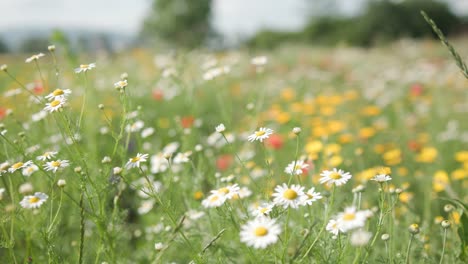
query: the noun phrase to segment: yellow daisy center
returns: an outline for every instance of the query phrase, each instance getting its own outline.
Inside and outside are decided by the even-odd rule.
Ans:
[[[225,187],[221,188],[217,191],[224,194],[228,194],[229,193],[229,189]]]
[[[89,65],[87,64],[81,64],[80,67],[81,69],[85,69],[89,68]]]
[[[218,200],[220,198],[218,196],[214,196],[210,198],[210,202],[214,202]]]
[[[294,168],[294,170],[300,170],[301,169],[301,165],[300,164],[296,164]]]
[[[256,236],[264,236],[268,234],[268,229],[264,227],[260,226],[260,227],[255,228],[254,232]]]
[[[337,172],[332,172],[329,177],[334,180],[338,180],[342,178],[342,175]]]
[[[25,164],[21,162],[19,162],[17,163],[13,165],[12,164],[12,168],[17,169],[23,166]]]
[[[343,216],[343,220],[348,221],[354,220],[356,217],[355,213],[345,213]]]
[[[29,197],[29,202],[33,204],[36,203],[40,200],[38,197],[34,196],[30,198]]]
[[[268,208],[261,208],[260,211],[263,215],[264,214],[267,212]]]
[[[140,157],[135,157],[131,159],[132,164],[133,163],[137,163],[136,162],[140,161]]]
[[[307,193],[308,198],[310,199],[314,198],[314,195],[312,194]]]
[[[55,89],[57,90],[54,90],[52,94],[55,96],[63,95],[64,94],[63,90],[59,89]]]
[[[266,132],[264,131],[256,131],[255,134],[257,137],[260,137],[266,134]]]
[[[292,200],[296,199],[298,195],[297,192],[291,189],[287,189],[283,194],[283,196],[285,199]]]
[[[51,166],[56,167],[60,167],[61,166],[61,162],[59,161],[53,161],[52,163],[51,161]]]
[[[55,100],[51,102],[50,105],[50,106],[54,107],[58,106],[61,102],[62,101],[56,100]]]

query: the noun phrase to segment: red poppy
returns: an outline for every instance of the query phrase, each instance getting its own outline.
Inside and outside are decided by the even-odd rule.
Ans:
[[[6,116],[7,110],[6,108],[0,107],[0,120],[4,118]]]
[[[232,155],[226,154],[219,156],[216,161],[216,166],[219,171],[224,171],[228,169],[231,165],[233,161],[233,159]]]
[[[410,88],[410,95],[416,97],[422,95],[423,91],[423,86],[421,84],[417,83],[413,84],[412,84]]]
[[[266,146],[269,148],[276,149],[280,149],[282,148],[284,144],[284,140],[282,136],[278,134],[273,134],[267,139],[266,140]]]
[[[407,145],[410,150],[414,152],[416,152],[420,150],[421,148],[421,144],[414,140],[409,140],[411,141],[408,141]]]
[[[186,116],[181,118],[181,126],[184,128],[191,128],[194,122],[195,118],[192,116]]]
[[[44,91],[44,87],[41,81],[35,81],[34,83],[33,92],[36,94],[42,94]]]
[[[162,90],[158,89],[154,90],[153,89],[152,95],[153,99],[157,101],[162,101],[164,99],[164,95]]]

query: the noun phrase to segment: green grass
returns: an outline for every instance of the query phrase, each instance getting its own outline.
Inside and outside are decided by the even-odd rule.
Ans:
[[[466,216],[468,169],[467,81],[438,43],[401,41],[384,47],[369,49],[340,48],[334,49],[287,46],[268,54],[268,63],[260,69],[250,64],[250,59],[257,54],[241,51],[214,54],[198,51],[170,56],[158,55],[157,61],[168,60],[168,65],[155,65],[155,54],[146,50],[135,50],[112,56],[83,56],[78,60],[83,63],[96,62],[97,67],[85,73],[74,74],[75,66],[59,48],[34,63],[24,64],[24,57],[2,57],[0,61],[8,64],[7,74],[0,72],[0,115],[2,127],[0,162],[16,163],[30,160],[40,168],[29,177],[22,175],[21,170],[12,173],[2,172],[0,187],[5,189],[0,200],[0,263],[7,263],[217,263],[422,263],[465,263],[468,221]],[[278,240],[264,249],[257,249],[241,242],[240,233],[246,223],[255,219],[251,210],[254,204],[273,201],[274,187],[283,183],[303,185],[306,191],[313,186],[324,198],[296,209],[276,205],[269,215],[281,229]],[[361,227],[341,233],[335,238],[324,227],[349,205],[374,212]],[[202,203],[213,191],[232,184],[247,187],[252,193],[247,197],[229,199],[217,208],[205,208]],[[58,88],[71,90],[67,105],[36,123],[31,116],[45,107],[45,96]],[[329,187],[319,183],[321,172],[339,167],[354,176],[343,186]],[[34,192],[43,192],[50,198],[37,209],[24,209],[19,202],[32,191],[25,190],[24,183],[31,183]],[[35,158],[47,151],[58,151],[56,159],[69,160],[71,165],[54,172],[44,170],[44,162]],[[284,172],[287,164],[301,159],[309,164],[309,169],[300,176],[290,176]],[[205,66],[214,61],[220,66],[229,66],[230,70],[211,80],[204,80]],[[275,132],[264,142],[249,142],[246,137],[261,127],[271,128]],[[370,232],[371,236],[364,246],[353,245],[351,238],[358,228]],[[138,153],[150,154],[148,160],[139,168],[126,168],[126,163]],[[370,179],[379,173],[381,167],[391,167],[391,181],[380,184]],[[113,87],[123,72],[127,73],[128,87],[119,91]],[[43,82],[44,92],[32,91],[41,101],[31,102],[28,87],[38,87]],[[126,127],[139,121],[145,124],[135,132],[128,132]],[[215,127],[222,123],[227,127],[222,135],[215,132]],[[411,224],[419,224],[419,234],[408,232]],[[166,146],[175,142],[178,147],[168,155]],[[144,137],[141,131],[154,127],[154,134]],[[447,229],[441,226],[442,219],[452,224]],[[188,155],[188,161],[179,162],[180,154]],[[67,180],[64,187],[56,186],[59,179]],[[294,127],[301,127],[301,134],[291,133]],[[122,173],[115,173],[114,167],[123,167]],[[357,185],[364,185],[364,191],[356,191]],[[389,240],[381,240],[382,234],[389,234]]]

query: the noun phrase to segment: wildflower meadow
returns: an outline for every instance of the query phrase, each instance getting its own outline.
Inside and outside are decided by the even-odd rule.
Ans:
[[[1,57],[0,86],[0,263],[385,263],[466,263],[468,259],[468,98],[467,81],[446,49],[438,41],[401,41],[375,48],[312,48],[300,45],[280,47],[271,52],[229,51],[216,53],[201,51],[161,53],[140,49],[113,54],[83,54],[74,57],[61,45],[45,47],[43,53]],[[460,40],[453,45],[461,47],[467,42]]]

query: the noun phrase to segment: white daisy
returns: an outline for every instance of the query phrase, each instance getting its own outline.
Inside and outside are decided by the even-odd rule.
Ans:
[[[125,88],[128,84],[127,80],[126,79],[124,80],[119,81],[115,83],[114,82],[114,87],[117,89],[121,89]]]
[[[33,61],[36,61],[42,57],[46,55],[42,53],[37,54],[33,55],[25,60],[26,63],[29,63]]]
[[[54,91],[46,96],[44,97],[47,99],[51,101],[52,100],[60,99],[65,98],[73,92],[69,89],[61,90],[63,89],[55,89]]]
[[[268,57],[264,56],[258,56],[251,59],[251,64],[257,66],[264,66],[268,61]]]
[[[239,194],[240,186],[239,188],[238,184],[233,184],[235,185],[231,185],[214,190],[211,191],[212,194],[216,194],[221,195],[226,197],[226,199],[231,199]]]
[[[252,209],[252,214],[256,217],[268,216],[272,210],[274,206],[274,204],[268,203],[262,203],[262,204],[254,206]]]
[[[32,161],[28,161],[26,162],[18,162],[12,165],[11,166],[8,170],[8,172],[13,173],[17,170],[22,169],[31,165],[32,163],[33,165]]]
[[[263,127],[256,131],[247,138],[248,140],[248,141],[252,142],[257,140],[261,142],[269,137],[274,132],[272,129]]]
[[[379,174],[375,176],[370,180],[372,180],[380,183],[385,182],[392,180],[392,179],[389,175],[383,174]]]
[[[226,129],[224,124],[219,124],[219,125],[215,127],[216,132],[221,133],[223,133],[225,130]]]
[[[48,195],[45,194],[40,192],[37,192],[33,195],[29,195],[24,197],[20,204],[23,208],[29,209],[33,209],[38,208],[48,199]]]
[[[338,228],[343,232],[347,232],[353,229],[357,228],[364,227],[366,221],[369,216],[369,215],[368,211],[358,211],[357,212],[356,207],[349,207],[345,208],[344,212],[339,213],[336,218],[338,223]]]
[[[150,160],[151,166],[150,171],[152,172],[151,173],[155,174],[159,173],[164,172],[169,168],[169,161],[166,159],[164,154],[162,153],[158,153],[160,154],[152,155],[151,158],[151,162]]]
[[[305,199],[302,201],[304,205],[310,205],[314,202],[318,200],[323,198],[319,192],[315,192],[315,188],[313,186],[312,188],[308,190],[305,194]]]
[[[33,122],[37,122],[42,120],[46,118],[47,114],[47,112],[43,110],[40,110],[40,111],[31,115],[31,119]]]
[[[56,160],[54,161],[45,162],[47,163],[44,165],[44,169],[47,171],[51,171],[54,173],[56,173],[58,169],[67,167],[70,165],[68,160]]]
[[[10,167],[10,163],[8,162],[4,162],[0,164],[0,176],[5,173],[8,172],[8,168]]]
[[[36,164],[31,164],[28,166],[23,168],[22,171],[23,176],[29,177],[30,176],[35,172],[39,170],[38,166],[34,165]]]
[[[361,230],[354,231],[351,235],[350,239],[351,245],[359,247],[359,246],[363,246],[367,244],[372,237],[372,233],[359,229]]]
[[[75,73],[78,73],[85,72],[92,69],[96,67],[96,64],[95,63],[91,63],[89,64],[82,64],[77,68],[75,69]]]
[[[299,175],[303,174],[303,169],[305,169],[309,167],[309,165],[304,163],[304,161],[302,160],[292,161],[285,169],[284,172],[291,175]]]
[[[28,182],[21,184],[18,189],[19,189],[19,193],[24,194],[32,193],[34,188],[32,184]]]
[[[335,186],[340,186],[345,184],[352,176],[349,172],[345,172],[342,170],[337,170],[335,167],[332,171],[324,170],[320,175],[322,176],[319,181],[322,184],[326,183],[329,186],[333,184],[337,185]]]
[[[144,122],[140,120],[135,121],[133,124],[131,124],[127,125],[125,129],[127,133],[128,132],[137,132],[141,130],[144,126]]]
[[[143,215],[146,214],[152,210],[155,203],[155,201],[151,199],[150,200],[146,200],[142,201],[140,206],[137,210],[137,211],[139,215]]]
[[[300,204],[301,206],[303,199],[304,201],[304,187],[303,187],[299,185],[293,185],[289,188],[284,182],[283,185],[278,185],[275,189],[275,193],[273,194],[274,200],[273,199],[274,204],[278,205],[282,205],[285,208],[291,207],[294,208],[298,208]]]
[[[191,151],[186,151],[188,152],[181,153],[177,153],[173,160],[173,163],[176,164],[181,164],[186,163],[190,161],[189,157],[190,157],[192,153]]]
[[[45,152],[41,155],[36,157],[37,160],[43,161],[50,160],[55,157],[55,155],[59,152],[53,151],[47,151]]]
[[[276,243],[281,232],[281,229],[274,219],[270,219],[266,217],[261,217],[250,221],[241,227],[240,237],[240,241],[250,246],[255,248],[259,248],[263,249],[272,244]]]
[[[143,129],[141,133],[141,137],[144,138],[146,138],[154,134],[155,130],[154,128],[150,127]]]
[[[202,204],[205,208],[218,207],[224,204],[224,203],[227,199],[228,198],[224,195],[219,193],[214,193],[212,194],[202,201]]]
[[[330,219],[326,227],[326,230],[335,236],[337,236],[340,231],[339,227],[338,226],[338,222],[334,219]]]
[[[139,168],[141,162],[146,162],[149,155],[147,154],[142,154],[138,153],[135,157],[129,159],[129,160],[126,165],[127,168],[129,169],[137,167]]]
[[[248,197],[252,195],[252,191],[246,187],[244,186],[243,188],[242,186],[238,192],[238,195],[240,199]]]
[[[48,103],[46,103],[44,110],[49,112],[51,113],[60,110],[65,105],[66,101],[67,100],[63,97],[61,98],[57,98],[54,100]]]

